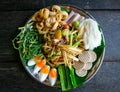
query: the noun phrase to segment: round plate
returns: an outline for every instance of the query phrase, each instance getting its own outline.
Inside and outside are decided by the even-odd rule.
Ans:
[[[94,78],[92,77],[96,74],[100,67],[103,61],[104,56],[105,52],[105,42],[104,36],[101,27],[100,30],[102,34],[102,42],[104,46],[104,49],[103,47],[102,51],[100,51],[101,53],[97,59],[94,63],[92,68],[89,70],[84,83],[83,84],[87,83],[91,78]],[[68,7],[72,10],[87,18],[91,18],[96,21],[94,17],[90,14],[82,9],[79,8],[71,5],[59,5],[62,7]],[[33,78],[39,82],[41,83],[38,78],[38,75],[35,75],[31,72],[33,71],[33,67],[29,67],[25,65],[27,64],[22,61],[22,63],[24,67],[29,74],[29,75],[33,76],[31,77]],[[97,51],[96,50],[96,49],[99,50],[100,46],[95,49],[94,50],[95,52],[99,52]],[[28,20],[27,24],[28,23],[30,22],[32,17]],[[45,84],[49,86],[50,85],[45,83],[45,82],[42,84]],[[51,6],[47,7],[47,8],[51,8],[49,7]]]

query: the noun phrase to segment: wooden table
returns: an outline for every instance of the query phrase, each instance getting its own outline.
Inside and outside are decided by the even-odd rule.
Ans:
[[[89,12],[95,17],[102,27],[106,42],[106,54],[104,59],[104,63],[102,65],[100,69],[93,79],[83,86],[75,89],[73,89],[69,92],[120,92],[120,0],[68,0],[1,0],[0,3],[0,92],[51,92],[56,91],[60,92],[60,90],[45,86],[41,84],[40,84],[31,78],[24,69],[20,61],[19,55],[17,51],[13,48],[11,41],[19,32],[17,29],[19,26],[23,26],[28,19],[33,14],[38,10],[41,8],[51,5],[56,4],[72,4],[84,9]]]

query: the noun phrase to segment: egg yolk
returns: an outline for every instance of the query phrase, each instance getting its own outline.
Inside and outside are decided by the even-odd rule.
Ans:
[[[50,69],[51,68],[47,65],[46,65],[42,68],[41,73],[45,74],[48,74]]]
[[[41,68],[46,64],[46,61],[44,60],[38,60],[40,61],[36,63],[37,66]]]
[[[57,72],[56,69],[52,68],[54,69],[51,69],[49,75],[51,78],[55,78],[57,76]]]
[[[35,61],[39,60],[40,56],[35,56],[34,59]]]

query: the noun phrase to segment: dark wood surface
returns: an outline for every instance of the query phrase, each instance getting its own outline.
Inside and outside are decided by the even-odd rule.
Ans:
[[[120,92],[120,86],[119,88],[120,82],[120,35],[120,0],[68,0],[18,0],[1,0],[0,3],[0,92],[34,92],[51,92],[56,91],[60,92],[60,90],[45,86],[40,84],[31,78],[24,69],[20,61],[19,54],[14,48],[13,48],[11,40],[20,32],[16,29],[20,26],[23,26],[29,18],[34,13],[41,8],[54,4],[70,4],[84,9],[92,14],[100,24],[103,30],[104,36],[105,34],[106,46],[106,52],[105,56],[104,61],[100,69],[93,79],[83,86],[72,90],[69,92],[107,92],[105,91],[112,92]]]
[[[40,84],[34,80],[25,72],[23,66],[22,68],[21,62],[16,63],[12,62],[13,63],[10,62],[6,63],[1,63],[0,72],[0,92],[62,92],[59,90],[54,88],[48,87],[47,87],[44,85]],[[120,63],[118,62],[104,62],[98,73],[95,76],[95,77],[86,84],[84,86],[74,89],[73,89],[69,92],[119,92],[120,90],[120,86],[119,88],[120,82],[119,83],[120,77],[120,75],[119,77],[120,71]]]
[[[55,4],[70,4],[80,7],[84,9],[104,9],[102,10],[107,9],[113,9],[111,10],[116,9],[120,9],[120,0],[115,1],[113,0],[28,0],[30,1],[24,0],[1,0],[0,3],[0,10],[13,10],[11,11],[16,10],[14,11],[19,10],[33,10],[37,9],[37,10],[43,7],[44,7]]]

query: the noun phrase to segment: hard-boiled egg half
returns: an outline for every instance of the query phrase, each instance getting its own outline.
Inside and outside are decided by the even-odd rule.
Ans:
[[[37,74],[46,63],[46,60],[45,59],[41,60],[40,57],[41,56],[35,56],[34,58],[29,60],[28,62],[28,66],[32,66],[35,65],[34,69],[33,70],[33,74]]]
[[[49,73],[49,77],[50,85],[53,86],[55,85],[57,77],[57,70],[54,68],[52,68]]]
[[[40,57],[39,56],[35,56],[35,57],[29,60],[27,64],[29,65],[27,66],[32,66],[36,64],[36,63],[39,59]]]
[[[44,82],[47,78],[48,77],[49,81],[51,86],[54,86],[56,82],[57,78],[57,69],[55,68],[50,69],[50,66],[48,65],[46,65],[46,59],[42,59],[42,61],[39,56],[35,56],[35,57],[29,60],[27,64],[29,65],[27,66],[31,66],[35,65],[34,69],[33,70],[33,74],[38,74],[38,75],[40,82]],[[49,75],[49,77],[47,76]]]
[[[36,64],[33,71],[33,74],[37,74],[46,63],[46,62],[45,58],[44,60],[39,60]]]
[[[39,78],[40,82],[44,82],[46,79],[48,75],[50,70],[50,66],[46,65],[41,69],[41,71],[39,73]]]

